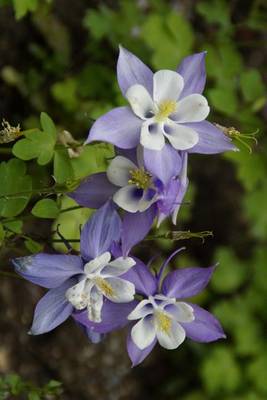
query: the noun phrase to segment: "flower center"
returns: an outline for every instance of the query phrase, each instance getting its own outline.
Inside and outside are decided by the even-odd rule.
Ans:
[[[172,113],[176,110],[176,102],[172,100],[166,100],[160,103],[158,111],[155,116],[155,120],[158,122],[162,122]]]
[[[156,311],[156,320],[158,327],[158,329],[166,333],[167,334],[170,332],[172,321],[170,317],[168,315],[161,311]]]
[[[107,281],[100,277],[95,277],[94,280],[96,284],[104,294],[106,296],[113,297],[115,294],[113,289],[109,283]]]
[[[138,169],[130,170],[129,172],[131,177],[128,181],[129,184],[133,184],[134,185],[138,188],[143,189],[148,189],[151,185],[151,175],[142,168]]]

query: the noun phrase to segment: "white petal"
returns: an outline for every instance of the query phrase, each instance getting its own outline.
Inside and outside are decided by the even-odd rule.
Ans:
[[[113,196],[113,201],[120,207],[125,210],[129,212],[136,213],[139,209],[139,203],[142,197],[143,193],[142,189],[137,189],[135,185],[128,185],[118,190]]]
[[[112,290],[112,293],[103,293],[107,298],[113,302],[118,303],[124,303],[132,301],[134,298],[135,291],[135,287],[134,284],[126,280],[120,278],[114,277],[110,278],[105,278],[105,282],[109,285]]]
[[[122,156],[116,156],[111,162],[107,169],[107,176],[110,182],[117,186],[118,186],[122,187],[127,185],[130,178],[130,174],[129,172],[130,170],[134,170],[138,168],[132,161]]]
[[[168,308],[168,312],[172,315],[177,322],[191,322],[195,319],[193,309],[190,305],[184,302],[176,302],[175,304],[171,305],[172,306]]]
[[[85,289],[87,285],[87,281],[88,280],[84,279],[77,284],[69,288],[66,292],[65,296],[70,303],[77,309],[80,310],[86,307],[89,299],[88,295],[92,286],[91,284],[89,288],[88,289],[90,290],[86,291]]]
[[[143,146],[148,149],[153,150],[160,150],[164,147],[165,143],[165,141],[163,133],[163,125],[155,122],[151,119],[142,124],[140,141]]]
[[[131,337],[136,346],[141,350],[145,349],[147,347],[154,341],[155,337],[155,328],[153,323],[153,319],[148,317],[149,318],[144,318],[142,319],[134,325],[131,331]]]
[[[164,127],[164,133],[165,137],[167,137],[173,147],[177,150],[186,150],[191,148],[196,144],[197,144],[199,140],[199,136],[197,132],[191,128],[188,127],[184,125],[180,125],[170,120],[168,120]]]
[[[198,122],[202,121],[206,119],[209,113],[210,109],[207,101],[205,97],[199,94],[193,94],[184,98],[177,103],[177,111],[171,115],[171,119],[175,120],[175,121],[180,123],[191,122]]]
[[[144,190],[144,193],[141,200],[140,201],[139,206],[139,210],[137,211],[143,212],[149,208],[156,200],[157,202],[158,195],[155,191],[155,193],[151,198],[150,191],[153,191],[153,189],[146,189],[148,190]]]
[[[150,314],[153,314],[154,309],[152,303],[151,305],[151,301],[147,299],[140,301],[136,307],[134,309],[128,316],[128,320],[134,320],[142,318]]]
[[[185,339],[186,336],[185,331],[182,326],[178,323],[176,321],[172,320],[170,329],[167,333],[165,330],[159,329],[156,330],[156,335],[159,342],[161,346],[169,350],[177,348]]]
[[[112,261],[102,270],[101,275],[102,276],[117,276],[121,275],[125,273],[132,267],[136,264],[135,260],[133,258],[129,257],[118,257],[118,258],[113,261]]]
[[[168,100],[177,101],[183,89],[184,85],[184,81],[181,75],[174,71],[168,70],[160,70],[154,74],[153,79],[153,100],[159,104],[163,101]]]
[[[137,84],[132,86],[128,89],[126,93],[126,97],[128,100],[134,113],[142,119],[152,118],[151,117],[155,112],[153,100],[152,100],[150,95],[148,92],[142,85]]]
[[[100,272],[109,262],[111,259],[111,254],[108,252],[106,252],[92,260],[85,264],[84,271],[87,275],[97,273],[95,272]]]
[[[87,306],[88,315],[88,319],[94,322],[101,322],[101,312],[103,304],[103,296],[101,292],[95,287],[91,292],[90,299]]]

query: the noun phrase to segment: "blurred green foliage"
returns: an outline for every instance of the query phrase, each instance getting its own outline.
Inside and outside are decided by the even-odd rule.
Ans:
[[[0,146],[0,154],[5,157],[0,166],[0,242],[4,246],[12,245],[12,237],[22,238],[21,252],[39,252],[46,240],[27,233],[25,218],[53,219],[53,239],[60,239],[55,229],[59,225],[64,238],[79,239],[79,230],[91,211],[82,209],[73,209],[75,202],[57,193],[66,192],[76,185],[80,179],[92,173],[105,170],[108,160],[113,154],[112,148],[104,144],[81,146],[94,119],[111,108],[125,103],[116,84],[115,66],[119,43],[134,52],[154,69],[175,68],[183,57],[195,51],[207,50],[207,71],[208,81],[206,93],[213,111],[210,119],[224,126],[234,126],[245,135],[259,130],[257,147],[251,139],[243,138],[254,149],[252,154],[238,141],[241,151],[222,156],[231,166],[242,195],[240,199],[232,199],[232,203],[245,230],[236,229],[234,243],[242,243],[242,251],[238,247],[221,246],[216,249],[213,259],[220,262],[206,296],[198,298],[200,303],[208,306],[222,322],[228,337],[227,341],[206,346],[188,343],[191,360],[187,359],[179,350],[169,357],[170,371],[161,387],[156,386],[153,396],[160,399],[207,400],[265,400],[267,395],[267,345],[266,336],[267,314],[266,308],[267,290],[267,188],[266,171],[267,167],[266,110],[266,65],[262,62],[266,49],[264,38],[267,16],[266,3],[262,0],[249,1],[247,7],[224,0],[201,0],[192,5],[182,2],[171,2],[163,0],[96,2],[93,8],[85,1],[83,17],[77,15],[78,25],[73,31],[71,23],[58,12],[55,1],[21,0],[1,0],[3,9],[13,2],[16,18],[36,32],[41,40],[30,36],[25,51],[25,64],[3,65],[0,76],[4,85],[27,106],[27,112],[14,111],[15,120],[10,123],[21,123],[23,136],[13,144]],[[199,188],[197,181],[193,181],[186,199],[192,205],[182,209],[179,221],[187,226]],[[159,238],[157,245],[164,251],[170,251],[174,243]],[[197,364],[192,385],[188,364]],[[53,243],[57,250],[66,251],[63,243]],[[175,373],[181,362],[185,363],[181,375]],[[41,114],[40,130],[38,116],[44,109],[54,121],[46,114]],[[211,226],[202,226],[203,231]],[[66,135],[66,128],[72,133]],[[166,230],[167,224],[160,229]],[[39,397],[28,397],[32,400]]]

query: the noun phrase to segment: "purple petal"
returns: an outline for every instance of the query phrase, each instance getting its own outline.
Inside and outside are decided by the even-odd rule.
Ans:
[[[114,303],[106,299],[105,299],[101,313],[102,322],[96,323],[89,320],[87,311],[77,312],[73,313],[73,318],[80,323],[90,329],[97,333],[101,333],[102,334],[110,332],[126,326],[130,322],[127,318],[131,311],[135,308],[138,303],[137,301],[133,301],[128,303]]]
[[[152,97],[153,91],[153,72],[138,58],[133,54],[127,50],[120,46],[120,52],[117,65],[117,77],[119,85],[124,96],[128,89],[135,84],[139,84],[145,87]]]
[[[127,256],[132,247],[138,243],[143,240],[143,239],[147,234],[151,228],[156,214],[156,210],[155,206],[151,206],[149,209],[144,212],[140,212],[132,213],[125,212],[122,224],[121,243],[122,241],[122,251],[124,256]]]
[[[90,143],[93,141],[102,141],[110,143],[120,148],[128,149],[136,147],[140,141],[140,134],[141,130],[142,120],[135,116],[129,107],[120,107],[114,109],[100,117],[93,125],[89,133],[88,140],[84,143]]]
[[[136,148],[132,149],[121,149],[117,148],[116,151],[116,155],[125,157],[126,158],[130,160],[136,165],[138,164],[137,161],[137,152]]]
[[[32,326],[30,330],[30,334],[35,335],[43,334],[52,330],[65,321],[71,314],[73,310],[73,306],[66,300],[65,294],[68,288],[76,284],[77,280],[72,278],[63,283],[61,286],[50,290],[44,295],[38,303],[35,309],[33,322]]]
[[[180,99],[187,96],[191,94],[199,93],[201,94],[204,90],[206,79],[205,60],[206,52],[200,52],[202,53],[197,53],[187,57],[183,59],[177,70],[178,73],[181,74],[184,80],[184,87],[182,92],[180,96]]]
[[[146,169],[159,179],[165,184],[169,182],[171,178],[179,174],[181,167],[181,158],[178,153],[173,147],[168,144],[166,144],[161,151],[151,150],[144,148],[144,161]]]
[[[85,331],[86,334],[88,338],[92,343],[96,344],[101,342],[105,336],[106,335],[102,334],[96,332],[89,328],[84,327]]]
[[[66,280],[75,275],[83,273],[83,264],[80,257],[72,255],[56,255],[41,253],[40,254],[24,257],[17,258],[12,261],[15,267],[16,272],[32,283],[48,288],[54,288],[59,286]]]
[[[117,189],[107,178],[106,173],[96,173],[83,180],[77,188],[72,192],[67,195],[75,200],[79,205],[90,208],[98,208],[102,206],[105,202],[111,198]]]
[[[132,367],[136,366],[142,362],[150,353],[153,349],[156,344],[157,340],[155,337],[155,339],[148,347],[143,350],[141,350],[136,346],[132,340],[130,331],[127,338],[127,348],[128,354],[132,362]]]
[[[194,123],[186,123],[185,125],[193,129],[198,132],[199,136],[199,141],[194,147],[189,150],[190,153],[211,154],[215,154],[220,153],[231,150],[236,151],[237,149],[230,139],[223,132],[210,122],[206,121]]]
[[[157,288],[157,281],[154,275],[150,271],[149,269],[143,262],[136,258],[135,257],[136,264],[132,268],[122,275],[122,278],[132,282],[135,286],[136,293],[141,294],[147,296],[156,294]]]
[[[187,268],[181,269],[171,272],[167,275],[163,281],[162,286],[162,293],[169,297],[174,297],[179,299],[186,298],[193,296],[201,292],[207,285],[213,273],[215,267],[203,268],[195,267]]]
[[[157,201],[157,205],[160,213],[162,213],[166,215],[166,216],[170,215],[182,199],[179,195],[181,191],[181,184],[179,179],[172,179],[166,186],[164,191],[160,197],[160,200]]]
[[[194,311],[195,321],[188,323],[181,323],[186,332],[186,336],[195,341],[200,342],[210,342],[215,341],[219,339],[225,339],[226,336],[222,328],[220,323],[212,314],[200,307],[194,304],[188,303],[189,305],[193,307]]]
[[[121,229],[121,221],[119,216],[115,209],[114,205],[110,202],[108,202],[95,212],[84,226],[81,233],[81,254],[84,259],[87,260],[94,258],[102,254],[106,251],[110,250],[113,241],[118,241],[120,237]]]

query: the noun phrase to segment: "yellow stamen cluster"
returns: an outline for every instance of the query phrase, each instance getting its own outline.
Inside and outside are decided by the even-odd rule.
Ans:
[[[95,282],[100,289],[104,294],[105,295],[110,297],[114,297],[115,294],[113,289],[109,283],[105,280],[103,278],[97,277],[96,279],[95,277]]]
[[[142,168],[138,169],[130,170],[129,172],[131,177],[128,182],[129,184],[133,184],[134,185],[138,188],[143,189],[148,189],[151,185],[151,175]]]
[[[161,103],[160,103],[158,111],[155,116],[155,120],[158,122],[162,122],[163,121],[172,113],[176,111],[176,102],[171,100],[166,100]]]
[[[170,317],[165,313],[160,311],[158,311],[156,315],[157,324],[159,329],[167,334],[170,332],[172,321]]]

